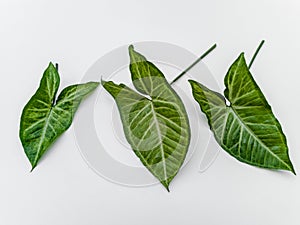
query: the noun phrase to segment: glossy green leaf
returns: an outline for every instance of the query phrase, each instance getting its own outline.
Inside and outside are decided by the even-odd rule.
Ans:
[[[51,62],[45,71],[41,80],[39,88],[26,105],[23,110],[20,125],[20,138],[25,152],[32,166],[33,170],[42,156],[56,139],[65,131],[70,127],[75,113],[82,99],[94,90],[100,83],[92,82],[83,84],[73,85],[66,88],[61,92],[56,100],[56,95],[60,82],[60,78],[57,70]]]
[[[211,129],[217,141],[221,146],[225,150],[231,155],[237,159],[248,164],[260,167],[272,169],[279,169],[291,171],[295,173],[293,166],[289,158],[286,138],[278,121],[273,114],[271,109],[263,94],[254,80],[246,64],[243,53],[242,53],[230,68],[225,78],[225,83],[226,89],[224,93],[225,97],[192,80],[189,81],[192,87],[194,97],[207,117]],[[225,96],[230,103],[230,105],[226,104]]]
[[[130,61],[130,69],[134,86],[142,95],[123,84],[116,84],[111,81],[102,83],[104,87],[114,98],[118,107],[123,125],[125,135],[134,152],[139,158],[146,168],[169,190],[169,184],[178,172],[184,161],[190,141],[190,129],[186,111],[181,100],[169,84],[160,70],[143,56],[135,51],[132,46],[129,47]]]

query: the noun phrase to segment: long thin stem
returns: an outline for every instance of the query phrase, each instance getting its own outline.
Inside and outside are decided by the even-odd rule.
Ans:
[[[57,64],[56,62],[55,67],[58,72],[59,65],[58,67],[58,63]]]
[[[210,48],[202,55],[194,62],[182,72],[171,82],[170,83],[171,85],[177,81],[191,69],[198,63],[203,59],[212,51],[216,48],[217,45],[215,44]]]
[[[254,61],[257,56],[265,41],[266,40],[262,40],[260,43],[253,56],[248,67],[250,69]]]

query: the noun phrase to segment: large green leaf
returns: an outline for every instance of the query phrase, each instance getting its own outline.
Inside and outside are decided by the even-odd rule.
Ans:
[[[242,53],[230,68],[225,78],[225,83],[226,89],[224,93],[226,98],[231,104],[227,106],[225,98],[221,95],[192,80],[189,81],[192,87],[194,99],[199,103],[202,111],[206,114],[210,127],[218,143],[230,154],[237,159],[248,164],[260,167],[272,169],[279,169],[291,171],[295,173],[293,166],[289,158],[286,138],[278,121],[273,114],[271,108],[267,102],[263,94],[254,80],[246,64],[243,53]]]
[[[111,81],[107,82],[103,81],[102,83],[105,89],[112,95],[116,102],[119,110],[125,135],[134,152],[140,159],[146,168],[169,190],[169,184],[178,172],[184,161],[190,141],[190,129],[186,111],[180,98],[171,87],[160,70],[139,53],[135,52],[132,46],[129,46],[130,61],[130,69],[134,86],[140,92],[146,95],[146,97],[131,89],[123,84],[117,85]]]
[[[51,62],[45,71],[41,80],[39,88],[26,105],[23,110],[20,125],[20,137],[24,150],[34,170],[39,160],[53,142],[65,131],[70,127],[75,113],[82,99],[94,90],[100,83],[92,82],[83,84],[73,85],[68,87],[63,90],[56,100],[56,95],[60,82],[60,78],[57,70]]]

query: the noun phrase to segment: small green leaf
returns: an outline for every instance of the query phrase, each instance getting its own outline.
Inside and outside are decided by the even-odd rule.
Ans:
[[[230,68],[225,78],[225,83],[226,89],[224,93],[226,98],[230,102],[230,106],[226,105],[226,100],[221,94],[214,92],[193,80],[189,81],[192,87],[194,99],[199,103],[202,111],[206,114],[210,127],[217,141],[223,149],[231,155],[242,162],[252,165],[265,168],[287,170],[295,173],[293,166],[289,158],[286,138],[278,121],[273,114],[271,109],[259,87],[254,80],[248,68],[242,53]]]
[[[178,172],[184,161],[190,141],[190,129],[187,114],[182,101],[169,84],[160,70],[143,56],[135,51],[131,45],[129,51],[131,63],[130,64],[130,69],[134,86],[138,91],[147,97],[142,95],[123,84],[116,84],[111,81],[106,82],[102,81],[103,87],[112,95],[116,102],[119,110],[125,135],[134,152],[145,166],[163,185],[169,192],[169,184]]]
[[[70,127],[75,113],[82,99],[94,90],[100,84],[96,82],[91,82],[83,84],[73,85],[68,87],[63,90],[56,100],[56,95],[60,82],[60,78],[57,70],[51,62],[45,71],[41,80],[39,88],[26,105],[23,110],[20,125],[20,138],[25,152],[32,166],[32,170],[36,167],[37,163],[53,142],[65,131]]]

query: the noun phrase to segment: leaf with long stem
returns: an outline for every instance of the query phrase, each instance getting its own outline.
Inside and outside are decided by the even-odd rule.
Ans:
[[[135,88],[138,92],[135,91],[123,84],[116,84],[111,81],[102,81],[103,86],[112,96],[115,100],[119,110],[125,135],[134,152],[139,158],[143,164],[161,183],[169,192],[169,185],[178,172],[184,161],[190,141],[190,127],[186,111],[183,103],[180,98],[165,78],[162,72],[142,55],[136,52],[131,45],[129,48],[131,77]],[[187,69],[191,69],[194,64]],[[181,76],[180,74],[177,81]]]
[[[287,170],[296,173],[289,158],[286,138],[283,132],[280,124],[272,112],[271,108],[257,84],[253,78],[245,61],[243,52],[232,65],[229,70],[224,80],[226,88],[224,92],[224,96],[209,89],[196,81],[190,80],[194,98],[199,104],[206,116],[211,129],[214,134],[216,140],[224,150],[237,159],[242,162],[259,167],[271,169],[276,169]],[[251,65],[263,43],[262,42],[251,61]],[[227,99],[230,105],[225,104]]]

